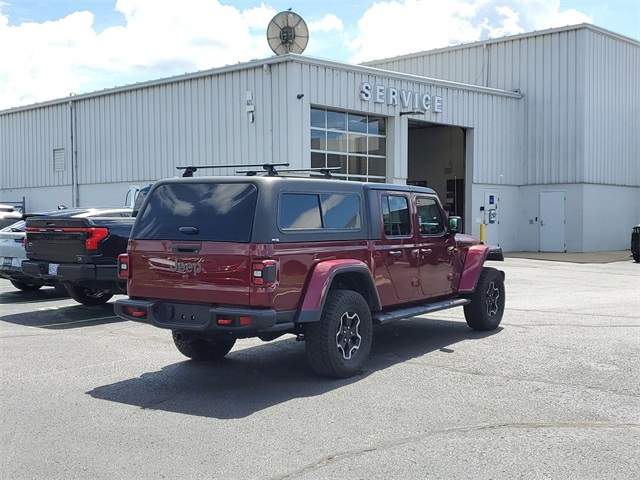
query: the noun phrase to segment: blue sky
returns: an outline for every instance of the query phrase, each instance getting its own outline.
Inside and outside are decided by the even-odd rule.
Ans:
[[[265,29],[270,19],[278,12],[291,8],[306,20],[311,34],[305,55],[355,63],[463,43],[579,23],[589,23],[635,39],[640,39],[640,0],[524,0],[510,1],[488,0],[395,0],[361,1],[335,0],[290,2],[280,1],[157,0],[0,0],[0,109],[7,108],[154,79],[272,56],[265,38]]]

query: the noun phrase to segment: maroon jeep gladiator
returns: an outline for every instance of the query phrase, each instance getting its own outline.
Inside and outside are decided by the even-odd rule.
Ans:
[[[311,178],[251,175],[247,176],[174,178],[154,183],[133,226],[126,253],[119,258],[118,273],[126,281],[129,298],[115,301],[115,311],[120,317],[172,330],[174,343],[182,354],[195,360],[216,360],[226,356],[238,338],[257,337],[267,342],[284,334],[293,334],[305,342],[309,364],[320,375],[344,379],[359,372],[370,353],[373,325],[461,306],[471,329],[492,330],[499,326],[505,307],[504,272],[483,266],[486,260],[503,260],[502,251],[458,232],[460,217],[448,218],[434,191],[429,188]]]

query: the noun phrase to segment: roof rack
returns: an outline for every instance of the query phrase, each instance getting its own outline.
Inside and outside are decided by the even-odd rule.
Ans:
[[[193,177],[193,175],[198,169],[211,168],[256,167],[262,167],[270,176],[277,175],[275,167],[280,166],[289,166],[289,163],[266,163],[264,164],[251,164],[209,165],[181,166],[177,166],[176,169],[180,170],[184,170],[182,177]],[[250,170],[248,171],[243,171],[248,175],[255,175],[256,171]]]
[[[281,169],[277,170],[273,169],[268,172],[268,176],[276,176],[282,173],[297,172],[305,172],[320,173],[327,179],[333,178],[331,172],[340,170],[342,167],[324,167],[322,168],[303,168]],[[253,176],[257,174],[257,171],[253,170],[239,170],[235,173],[241,174],[245,174],[248,176]],[[277,163],[272,165],[278,165]]]

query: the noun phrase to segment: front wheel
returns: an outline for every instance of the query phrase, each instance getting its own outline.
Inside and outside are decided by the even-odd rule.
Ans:
[[[197,336],[195,338],[183,339],[179,331],[172,331],[173,341],[178,350],[185,356],[197,361],[210,361],[222,359],[232,348],[236,342],[236,338],[224,338],[216,339]]]
[[[66,285],[67,293],[68,291],[70,297],[83,305],[94,306],[102,305],[112,298],[113,294],[111,294],[101,290],[94,290],[89,288],[72,285]]]
[[[43,284],[31,283],[27,283],[11,280],[11,284],[16,288],[22,291],[35,291],[41,288]]]
[[[335,378],[348,378],[358,373],[368,358],[372,342],[372,322],[369,306],[362,296],[356,292],[348,290],[334,290],[329,292],[320,321],[308,324],[305,331],[305,346],[308,360],[314,371],[320,375]]]
[[[501,322],[505,306],[505,296],[504,281],[502,275],[497,269],[485,267],[482,271],[474,293],[468,296],[472,303],[464,306],[464,312],[467,323],[471,328],[478,330],[493,330],[497,328]]]

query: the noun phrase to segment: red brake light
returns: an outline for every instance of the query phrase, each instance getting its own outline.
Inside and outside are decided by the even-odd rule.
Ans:
[[[127,279],[131,278],[130,260],[127,254],[120,254],[118,257],[117,268],[117,272],[118,278],[123,279]]]
[[[257,262],[253,262],[252,267],[251,281],[253,285],[268,287],[274,285],[277,275],[277,263],[273,260],[265,260]]]

